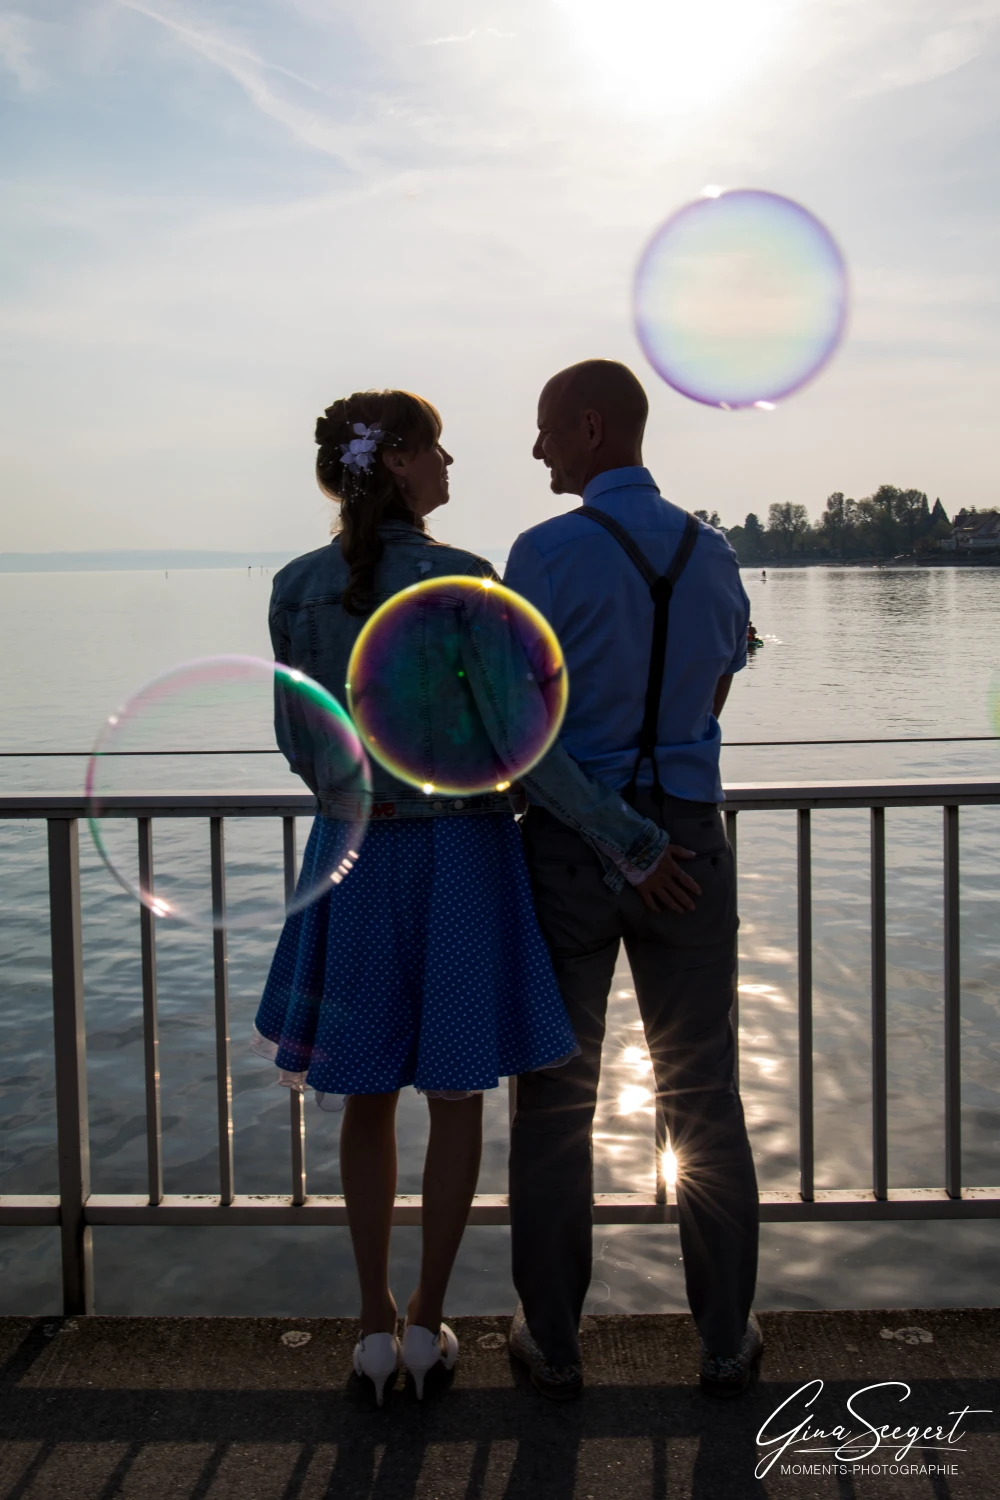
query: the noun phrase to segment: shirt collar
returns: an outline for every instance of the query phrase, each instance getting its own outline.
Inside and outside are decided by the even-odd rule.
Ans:
[[[584,489],[582,497],[584,504],[592,505],[601,497],[613,490],[638,487],[651,488],[659,494],[658,488],[649,470],[641,466],[627,466],[602,472],[587,483]]]

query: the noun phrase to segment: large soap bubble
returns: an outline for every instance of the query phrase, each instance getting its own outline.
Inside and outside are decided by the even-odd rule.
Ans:
[[[146,683],[104,721],[88,764],[85,791],[90,829],[98,852],[119,884],[158,916],[197,926],[258,927],[308,906],[341,882],[356,861],[369,817],[371,798],[370,766],[348,713],[324,687],[289,667],[250,657],[214,657],[183,664]],[[327,820],[330,836],[310,843],[293,894],[286,895],[283,876],[284,837],[281,817],[225,815],[225,908],[213,901],[208,816],[183,814],[184,798],[238,794],[283,797],[307,791],[275,749],[275,712],[281,716],[309,779],[319,778],[336,816]],[[151,795],[158,800],[141,813],[153,819],[153,865],[141,851],[136,798]]]
[[[693,201],[671,216],[656,232],[641,256],[635,277],[634,314],[637,335],[650,362],[668,384],[692,400],[726,409],[769,407],[800,389],[828,363],[844,334],[847,312],[847,276],[844,260],[831,234],[813,214],[789,198],[765,191],[735,190]]]
[[[505,789],[544,755],[558,735],[568,696],[568,680],[559,641],[542,615],[523,598],[493,580],[459,575],[430,579],[400,591],[373,614],[358,638],[348,666],[348,702],[366,750],[393,774],[430,795],[464,796]]]

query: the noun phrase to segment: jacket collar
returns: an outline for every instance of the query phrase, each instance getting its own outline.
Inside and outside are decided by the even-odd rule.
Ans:
[[[385,539],[393,538],[398,539],[426,539],[427,533],[411,523],[400,519],[391,519],[382,522],[379,526],[379,536]]]

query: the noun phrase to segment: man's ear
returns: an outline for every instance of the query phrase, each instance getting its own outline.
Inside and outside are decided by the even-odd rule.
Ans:
[[[594,449],[600,446],[603,438],[603,419],[600,411],[589,409],[583,413],[583,424],[589,448]]]

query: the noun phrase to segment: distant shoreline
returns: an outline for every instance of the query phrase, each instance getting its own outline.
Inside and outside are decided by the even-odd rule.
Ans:
[[[0,553],[0,574],[126,571],[174,571],[217,569],[275,569],[284,566],[299,552],[252,552],[173,549],[169,550],[113,550],[84,552]],[[841,569],[855,568],[896,570],[938,568],[1000,567],[1000,555],[974,557],[941,555],[930,558],[884,559],[871,558],[833,559],[772,558],[762,562],[740,562],[740,568],[749,572],[768,569],[800,569],[814,567]],[[502,570],[507,552],[483,547],[479,552]]]
[[[976,557],[947,557],[892,559],[857,558],[853,559],[792,559],[772,558],[765,561],[751,562],[738,561],[740,568],[745,571],[765,571],[769,569],[802,569],[811,567],[836,569],[921,570],[931,568],[1000,568],[1000,554]]]
[[[168,550],[111,550],[82,552],[0,553],[0,574],[127,571],[179,571],[201,569],[274,569],[282,567],[305,550],[292,551],[252,552],[172,549]],[[506,550],[483,548],[479,552],[502,571],[507,555]]]
[[[153,570],[223,568],[281,567],[297,554],[291,551],[255,552],[172,549],[168,550],[114,550],[79,552],[0,553],[0,573],[31,572],[133,571]]]

